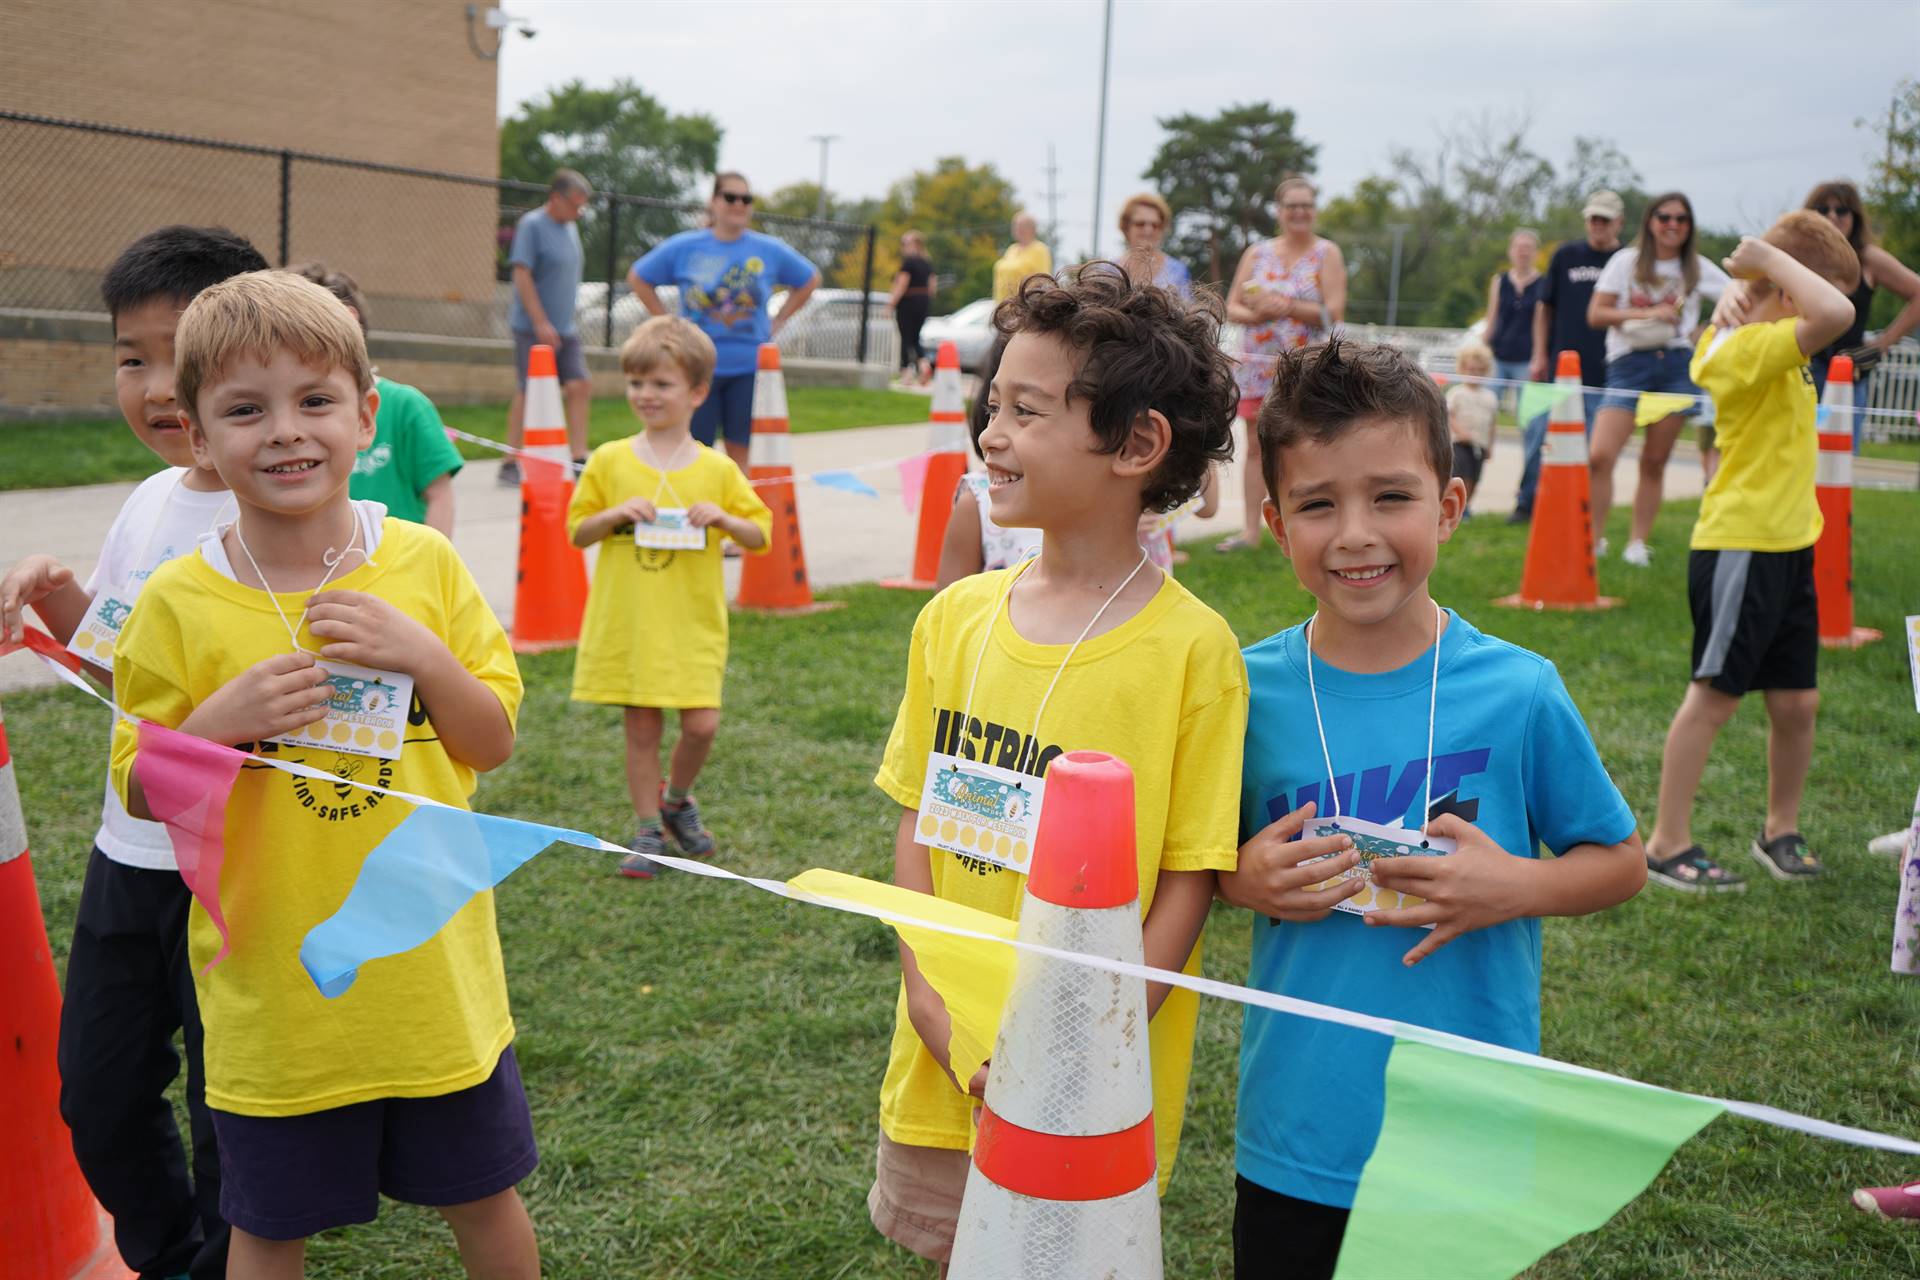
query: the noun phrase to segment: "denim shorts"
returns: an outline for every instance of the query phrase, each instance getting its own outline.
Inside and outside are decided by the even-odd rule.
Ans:
[[[756,372],[751,371],[738,374],[713,376],[707,397],[694,411],[690,425],[691,433],[700,443],[712,447],[720,437],[731,443],[744,446],[750,443],[752,432],[752,409]]]
[[[1692,353],[1690,349],[1670,346],[1651,350],[1629,352],[1616,359],[1609,359],[1606,368],[1606,392],[1600,407],[1604,409],[1617,408],[1631,411],[1636,408],[1640,393],[1653,392],[1700,397],[1700,389],[1691,380],[1688,369]]]

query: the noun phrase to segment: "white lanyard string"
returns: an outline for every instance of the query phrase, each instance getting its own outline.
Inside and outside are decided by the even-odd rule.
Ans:
[[[684,500],[668,477],[668,470],[660,461],[650,442],[641,437],[635,442],[646,449],[646,458],[641,460],[657,472],[659,479],[653,496],[650,500],[657,508],[662,491],[671,492],[677,504],[684,508]],[[684,441],[676,449],[670,460],[679,456],[688,441]]]
[[[1425,835],[1432,802],[1433,754],[1438,672],[1440,663],[1441,630],[1446,612],[1436,604],[1433,671],[1431,680],[1424,798],[1419,827],[1421,834]],[[1327,772],[1333,815],[1336,819],[1342,816],[1338,788],[1324,727],[1313,670],[1312,633],[1318,615],[1317,611],[1304,627],[1309,687],[1319,739]]]
[[[1041,719],[1055,689],[1077,650],[1118,597],[1150,561],[1144,551],[1139,562],[1100,607],[1072,643],[1039,703],[1028,739],[1036,739]],[[971,718],[971,707],[980,669],[1002,606],[1008,601],[1014,584],[1039,557],[1034,557],[1012,571],[987,623],[972,672],[961,725],[963,734]]]
[[[306,625],[307,612],[314,596],[322,590],[348,556],[356,550],[355,544],[359,539],[361,522],[358,512],[349,508],[352,523],[349,540],[345,548],[337,552],[330,547],[324,552],[322,558],[326,571],[319,583],[310,590],[301,611],[299,627],[289,621],[277,598],[277,594],[260,569],[244,538],[239,519],[235,520],[233,527],[237,540],[251,567],[262,583],[275,610],[289,634],[290,643],[296,651],[305,652],[316,658],[320,656],[316,651],[304,648],[298,641],[298,630]],[[362,559],[371,564],[370,557],[362,550]]]

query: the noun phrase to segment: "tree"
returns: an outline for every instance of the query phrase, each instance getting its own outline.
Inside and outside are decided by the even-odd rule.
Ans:
[[[1317,146],[1294,135],[1295,112],[1263,102],[1231,105],[1214,118],[1185,113],[1158,120],[1166,135],[1144,174],[1174,209],[1174,223],[1165,239],[1165,252],[1187,263],[1195,280],[1221,287],[1229,280],[1246,245],[1274,233],[1273,193],[1280,180],[1291,174],[1311,174],[1316,166]]]
[[[606,89],[594,89],[576,78],[544,97],[526,102],[500,126],[501,177],[546,186],[556,168],[570,167],[584,174],[599,193],[615,192],[672,201],[691,201],[701,197],[700,180],[715,169],[722,132],[718,122],[705,114],[675,115],[629,79],[619,79]],[[689,225],[686,214],[625,204],[618,211],[617,243],[613,246],[616,273],[660,239]],[[607,261],[608,202],[597,198],[582,217],[581,228],[589,278]],[[541,202],[534,193],[502,192],[503,223]]]
[[[918,171],[894,183],[871,217],[877,228],[875,287],[885,288],[898,270],[900,234],[909,229],[920,231],[926,237],[928,255],[943,284],[935,305],[943,312],[992,293],[992,269],[1010,235],[1010,223],[1018,207],[1013,186],[990,163],[970,167],[962,156],[941,157],[931,170]]]

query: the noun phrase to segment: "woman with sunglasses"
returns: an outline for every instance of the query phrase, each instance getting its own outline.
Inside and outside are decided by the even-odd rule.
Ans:
[[[1846,237],[1860,259],[1861,280],[1852,297],[1856,312],[1853,325],[1831,346],[1817,353],[1810,362],[1816,386],[1824,392],[1830,360],[1842,351],[1852,355],[1855,364],[1854,389],[1856,407],[1866,406],[1869,378],[1881,355],[1920,325],[1920,276],[1875,242],[1859,191],[1851,182],[1835,181],[1820,184],[1808,195],[1804,207],[1822,214]],[[1870,341],[1864,338],[1875,288],[1885,287],[1905,303],[1888,325]],[[1854,438],[1857,453],[1862,433],[1857,428]]]
[[[1717,265],[1696,253],[1693,209],[1686,195],[1673,191],[1650,200],[1635,244],[1614,255],[1603,269],[1588,307],[1588,324],[1606,330],[1606,393],[1595,417],[1590,451],[1591,499],[1597,556],[1605,554],[1607,542],[1600,534],[1611,509],[1614,465],[1635,427],[1636,410],[1642,392],[1700,396],[1687,369],[1697,332],[1701,297],[1720,298],[1729,280]],[[1627,563],[1643,567],[1651,563],[1647,540],[1661,504],[1664,472],[1685,416],[1673,413],[1650,425],[1641,452],[1629,541],[1621,556]]]
[[[1123,265],[1128,275],[1137,282],[1154,284],[1186,298],[1191,296],[1191,277],[1187,265],[1162,253],[1161,244],[1174,216],[1168,203],[1155,192],[1142,192],[1128,198],[1120,213],[1119,226],[1125,246]]]
[[[723,435],[726,451],[743,470],[749,465],[753,387],[759,346],[773,339],[800,311],[819,284],[822,276],[810,261],[776,237],[749,229],[755,199],[745,177],[733,171],[716,174],[708,208],[709,226],[671,236],[633,264],[627,282],[644,307],[653,315],[667,314],[656,287],[671,284],[677,288],[679,313],[702,329],[714,342],[718,357],[711,385],[691,421],[692,435],[710,447]],[[768,318],[768,302],[775,289],[792,289],[778,317]]]
[[[1344,319],[1348,290],[1347,270],[1339,246],[1315,234],[1317,191],[1307,179],[1295,176],[1282,180],[1275,194],[1280,235],[1253,244],[1244,252],[1226,296],[1227,319],[1243,327],[1242,350],[1236,372],[1240,400],[1239,413],[1247,426],[1243,476],[1243,531],[1216,544],[1217,551],[1230,552],[1259,547],[1266,528],[1260,516],[1265,490],[1256,431],[1252,429],[1261,404],[1272,384],[1279,352],[1324,341]]]

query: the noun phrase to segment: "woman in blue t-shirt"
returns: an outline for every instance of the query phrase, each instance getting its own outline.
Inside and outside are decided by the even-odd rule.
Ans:
[[[754,199],[745,176],[731,171],[716,175],[709,204],[710,227],[672,235],[632,265],[628,279],[633,292],[652,315],[665,315],[668,309],[656,292],[657,286],[672,285],[677,289],[678,314],[699,326],[714,342],[718,357],[708,397],[693,413],[692,434],[709,447],[723,434],[727,453],[744,469],[748,464],[753,388],[759,345],[771,341],[795,317],[821,281],[820,272],[803,256],[776,237],[748,229]],[[777,318],[768,316],[768,301],[779,287],[792,290]]]

